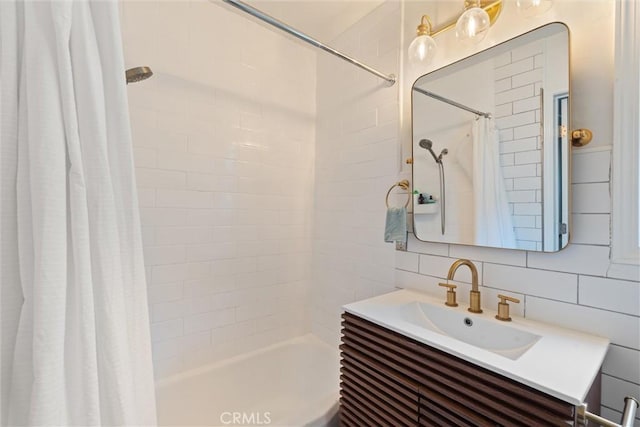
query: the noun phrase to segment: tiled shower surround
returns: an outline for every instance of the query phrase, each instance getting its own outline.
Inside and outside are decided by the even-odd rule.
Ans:
[[[315,52],[220,5],[205,1],[135,1],[122,2],[124,46],[128,66],[150,65],[155,74],[151,79],[128,87],[137,178],[139,189],[151,319],[155,373],[158,378],[308,332],[311,319],[307,308],[311,255],[311,220],[315,118]]]
[[[391,290],[396,286],[414,288],[441,295],[438,285],[455,259],[465,257],[475,261],[481,274],[483,305],[495,309],[497,292],[506,292],[523,300],[512,308],[515,314],[609,337],[613,341],[603,369],[603,415],[616,420],[625,394],[640,396],[640,282],[609,278],[610,178],[612,129],[611,104],[613,77],[613,2],[588,2],[589,8],[573,2],[557,2],[550,16],[526,22],[507,6],[488,39],[477,50],[552,20],[567,21],[571,30],[574,126],[591,128],[596,136],[590,146],[573,151],[573,204],[571,244],[562,252],[547,254],[420,242],[410,235],[407,252],[398,252],[382,241],[386,192],[396,180],[412,177],[399,148],[408,144],[406,115],[400,113],[415,77],[426,72],[404,72],[399,66],[400,55],[411,41],[419,15],[428,11],[423,3],[389,1],[329,43],[384,71],[405,77],[390,89],[378,79],[209,2],[174,3],[170,2],[136,3],[126,1],[123,10],[127,65],[151,64],[157,74],[152,79],[129,87],[150,291],[156,374],[162,376],[310,330],[334,346],[339,342],[341,305]],[[454,46],[451,33],[437,38],[442,52],[469,55],[474,51]],[[460,297],[468,296],[469,278],[460,270]],[[432,66],[440,66],[460,58],[444,56]],[[453,15],[455,7],[442,2],[443,15]],[[583,23],[599,21],[598,33]]]

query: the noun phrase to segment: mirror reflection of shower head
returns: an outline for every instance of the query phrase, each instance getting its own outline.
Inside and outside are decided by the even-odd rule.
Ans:
[[[127,84],[131,83],[135,83],[146,79],[152,76],[153,74],[152,70],[147,66],[140,66],[142,67],[137,67],[126,70],[126,82]]]
[[[419,146],[429,151],[432,156],[437,163],[441,163],[442,159],[444,155],[448,154],[448,149],[446,149],[446,148],[442,150],[439,156],[436,156],[436,155],[432,148],[433,144],[434,143],[430,140],[426,139],[421,139],[419,142]]]

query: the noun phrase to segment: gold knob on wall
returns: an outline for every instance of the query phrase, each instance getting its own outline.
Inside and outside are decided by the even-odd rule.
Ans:
[[[571,142],[574,147],[581,147],[586,145],[592,141],[593,135],[592,131],[588,129],[576,129],[571,132]]]

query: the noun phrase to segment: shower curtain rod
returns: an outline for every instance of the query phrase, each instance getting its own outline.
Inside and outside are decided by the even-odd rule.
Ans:
[[[449,99],[436,94],[414,86],[413,90],[440,101],[456,107],[486,118],[491,118],[491,114],[489,113],[482,112],[478,110],[468,107],[455,101]]]
[[[392,74],[387,75],[355,59],[348,56],[337,50],[282,22],[243,2],[238,0],[222,0],[225,2],[277,28],[294,36],[303,41],[321,49],[365,70],[370,73],[385,80],[392,86],[396,81],[396,76]]]

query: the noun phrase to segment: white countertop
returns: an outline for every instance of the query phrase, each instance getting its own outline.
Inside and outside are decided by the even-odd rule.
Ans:
[[[609,339],[514,316],[508,326],[526,331],[542,336],[537,342],[515,361],[511,359],[453,338],[413,324],[401,319],[394,308],[416,301],[444,307],[444,296],[440,298],[409,290],[401,290],[349,304],[342,307],[348,312],[431,346],[543,392],[575,405],[582,404],[604,360],[609,344]],[[467,304],[462,303],[457,307],[447,307],[447,309],[460,311],[472,319],[479,317],[495,322],[506,323],[495,319],[495,311],[485,309],[481,315],[467,312]]]

